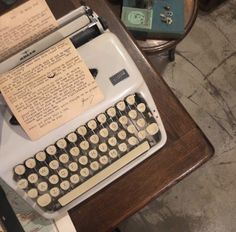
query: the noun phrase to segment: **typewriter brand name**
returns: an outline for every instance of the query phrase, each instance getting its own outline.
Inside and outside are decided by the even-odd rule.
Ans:
[[[37,51],[35,50],[27,50],[23,52],[21,57],[20,60],[21,61],[29,57]]]

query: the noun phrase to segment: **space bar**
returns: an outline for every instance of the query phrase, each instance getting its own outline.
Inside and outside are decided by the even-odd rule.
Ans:
[[[83,183],[71,191],[60,198],[59,197],[58,202],[62,205],[60,206],[64,206],[72,201],[78,197],[92,188],[96,185],[121,168],[145,152],[150,149],[150,144],[146,141],[141,144],[129,152],[113,163]]]

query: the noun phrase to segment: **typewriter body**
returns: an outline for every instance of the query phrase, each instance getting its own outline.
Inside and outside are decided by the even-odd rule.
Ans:
[[[105,97],[104,101],[36,141],[31,141],[20,126],[12,125],[10,121],[12,115],[2,97],[0,95],[0,177],[38,212],[46,218],[54,218],[80,203],[103,188],[160,149],[166,142],[166,133],[156,106],[148,89],[141,75],[133,61],[117,37],[108,30],[100,19],[90,8],[82,6],[59,20],[60,28],[23,51],[35,50],[34,56],[64,38],[69,37],[95,78]],[[21,59],[23,53],[21,51],[0,64],[0,73],[7,71],[32,57],[31,55],[25,59]]]

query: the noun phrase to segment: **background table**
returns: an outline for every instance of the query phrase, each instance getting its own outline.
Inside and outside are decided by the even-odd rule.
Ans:
[[[90,6],[101,16],[107,20],[110,30],[118,36],[135,62],[143,76],[152,94],[166,129],[168,138],[166,145],[160,150],[136,167],[102,190],[79,205],[69,211],[69,213],[76,228],[80,232],[101,232],[110,231],[115,228],[118,224],[142,208],[152,200],[168,189],[209,159],[213,154],[213,149],[204,135],[194,122],[163,80],[156,72],[139,49],[135,41],[131,39],[129,35],[121,24],[119,20],[108,6],[106,0],[87,0],[86,3]],[[55,0],[46,0],[57,19],[80,4],[80,0],[61,0],[60,4]],[[1,13],[6,12],[4,7],[0,8]]]
[[[137,40],[137,42],[143,51],[148,54],[158,53],[162,53],[164,51],[170,51],[175,48],[178,43],[186,36],[191,29],[195,21],[197,16],[198,6],[198,0],[185,0],[184,2],[185,24],[185,32],[183,36],[181,38],[177,39],[167,40],[153,39],[141,40]],[[121,5],[122,1],[120,0],[107,0],[109,7],[113,10],[117,17],[120,17],[121,9]]]

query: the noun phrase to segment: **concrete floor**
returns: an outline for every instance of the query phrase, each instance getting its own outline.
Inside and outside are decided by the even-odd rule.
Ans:
[[[170,63],[166,66],[160,61],[164,59],[163,56],[156,56],[150,57],[151,61],[161,73],[172,90],[179,99],[196,122],[200,126],[215,148],[215,155],[211,160],[157,199],[153,201],[143,209],[132,217],[120,225],[121,232],[227,232],[236,232],[236,25],[236,0],[230,0],[225,3],[216,9],[213,13],[206,15],[200,13],[192,30],[186,38],[178,45],[175,62]]]

